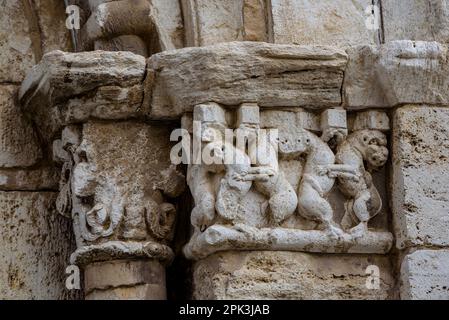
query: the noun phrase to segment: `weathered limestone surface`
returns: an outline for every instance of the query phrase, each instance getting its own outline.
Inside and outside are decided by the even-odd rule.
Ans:
[[[0,82],[4,82],[8,81],[15,82],[20,82],[23,78],[25,74],[36,62],[38,58],[33,47],[33,42],[36,38],[36,25],[31,24],[25,15],[25,9],[29,9],[24,6],[24,2],[20,0],[2,0],[0,4],[2,8],[0,15]]]
[[[245,41],[262,41],[269,42],[268,39],[269,36],[268,31],[268,1],[264,0],[244,0],[243,7],[243,15],[244,37]]]
[[[33,65],[39,61],[43,53],[56,49],[65,50],[69,50],[71,46],[69,42],[70,33],[65,26],[65,10],[63,2],[58,0],[35,0],[31,1],[11,0],[2,0],[0,4],[1,9],[0,16],[0,82],[12,82],[16,83],[20,82]]]
[[[50,139],[56,134],[61,131],[63,126],[72,123],[78,123],[92,118],[117,120],[131,118],[142,114],[141,107],[143,96],[143,90],[142,86],[145,70],[145,59],[141,56],[126,52],[113,52],[99,51],[84,53],[66,53],[59,51],[54,51],[44,56],[40,64],[34,67],[22,84],[19,94],[23,110],[32,116],[35,122],[39,123],[38,129],[45,138]]]
[[[169,138],[169,127],[154,127],[142,123],[130,122],[111,123],[89,122],[81,128],[69,127],[64,130],[60,147],[72,150],[64,160],[60,192],[57,204],[61,214],[73,217],[78,250],[72,257],[73,262],[83,265],[93,262],[113,259],[154,257],[164,261],[169,260],[172,254],[167,245],[172,236],[176,210],[174,206],[166,202],[166,196],[175,197],[183,191],[184,184],[183,177],[172,168],[169,158],[170,145],[165,143]]]
[[[40,36],[40,40],[42,44],[42,54],[55,50],[72,51],[73,48],[70,30],[66,26],[66,9],[63,1],[57,0],[34,0],[35,5],[35,15],[37,16],[39,28],[41,33]],[[39,62],[40,58],[35,62]]]
[[[0,85],[0,168],[23,167],[28,167],[34,165],[42,155],[41,149],[36,135],[30,121],[23,116],[17,101],[17,95],[18,87],[11,85]]]
[[[449,80],[447,71],[449,67],[447,54],[448,50],[447,45],[436,42],[416,41],[405,40],[401,41],[393,41],[383,45],[379,48],[371,46],[354,47],[348,50],[349,59],[345,75],[344,92],[345,108],[350,109],[359,109],[372,107],[387,108],[405,104],[421,104],[444,105],[449,103],[447,91]]]
[[[191,112],[196,104],[212,101],[226,105],[237,105],[243,102],[256,102],[262,107],[291,107],[306,106],[317,109],[341,105],[341,89],[347,56],[344,51],[330,47],[296,46],[249,42],[233,42],[199,48],[188,48],[177,51],[169,51],[154,55],[149,59],[145,92],[146,97],[144,105],[151,104],[151,118],[178,118],[185,112]]]
[[[69,257],[74,245],[70,221],[57,214],[54,209],[54,201],[57,194],[50,192],[0,192],[0,296],[4,299],[67,299],[77,297],[77,291],[66,291],[65,284],[66,275],[64,270],[69,264]]]
[[[449,123],[449,109],[426,106],[406,106],[396,111],[393,120],[392,164],[392,207],[394,215],[397,248],[401,248],[413,246],[433,246],[440,247],[449,245],[449,235],[447,231],[449,227],[449,191],[447,185],[449,174],[448,162],[449,158],[449,143],[447,123]]]
[[[44,167],[20,169],[15,168],[5,169],[0,169],[0,190],[12,191],[19,190],[26,191],[47,190],[45,191],[51,190],[58,191],[58,184],[60,177],[60,171],[53,166],[42,166]]]
[[[273,42],[283,44],[316,45],[333,45],[341,47],[346,47],[364,44],[376,44],[378,41],[378,30],[369,30],[366,26],[367,15],[364,11],[372,4],[372,0],[325,0],[321,1],[309,0],[271,0],[272,28],[272,34]]]
[[[418,250],[406,256],[402,262],[401,273],[401,287],[400,289],[401,299],[406,300],[449,300],[449,250]]]
[[[447,0],[409,0],[405,1],[389,0],[382,0],[383,19],[385,34],[385,41],[410,39],[411,40],[421,40],[445,42],[449,41],[449,4]]]
[[[197,46],[205,46],[224,42],[239,41],[244,40],[243,29],[243,4],[244,0],[181,0],[186,31],[186,47]]]
[[[121,0],[117,1],[101,0],[82,3],[88,17],[78,34],[77,45],[78,51],[85,51],[103,49],[113,51],[129,51],[146,57],[156,52],[178,48],[183,46],[182,18],[180,5],[176,0],[162,1],[134,0]]]
[[[128,52],[111,52],[101,51],[85,53],[67,53],[60,51],[54,51],[45,55],[42,60],[27,76],[22,85],[20,92],[20,97],[25,104],[37,95],[47,98],[47,102],[51,105],[72,96],[84,94],[96,88],[100,85],[104,86],[111,85],[126,87],[134,85],[142,82],[145,70],[145,58]]]
[[[165,281],[165,268],[159,261],[151,260],[140,260],[136,261],[128,260],[115,260],[115,261],[92,263],[86,267],[84,275],[86,300],[165,300],[167,295]]]
[[[193,280],[194,284],[194,298],[199,300],[208,299],[240,299],[244,300],[253,299],[388,299],[394,286],[394,281],[388,257],[383,256],[343,255],[335,256],[285,252],[254,251],[252,252],[229,252],[216,254],[198,262],[194,266]],[[377,265],[380,270],[380,286],[378,290],[367,289],[366,284],[368,276],[366,270],[369,265]]]
[[[211,102],[195,106],[191,120],[197,121],[189,126],[186,116],[182,122],[187,128],[192,127],[194,136],[200,138],[203,157],[213,150],[214,162],[188,162],[187,181],[195,204],[191,214],[191,222],[195,230],[189,242],[184,248],[184,253],[188,259],[202,259],[216,252],[232,250],[255,250],[294,251],[324,253],[389,253],[394,238],[386,229],[385,223],[370,224],[371,220],[385,211],[380,191],[385,180],[374,180],[375,173],[385,165],[388,159],[387,138],[384,132],[389,130],[389,119],[385,113],[378,111],[366,111],[355,115],[349,135],[346,111],[342,109],[329,109],[322,112],[320,118],[307,117],[308,112],[280,109],[261,111],[256,103],[243,103],[236,109],[226,109],[218,104]],[[263,139],[262,135],[270,128],[278,129],[275,139]],[[226,128],[235,129],[236,141],[226,138]],[[240,140],[243,134],[247,135],[248,153]],[[308,131],[304,128],[318,128],[322,133]],[[334,143],[335,153],[327,143]],[[337,184],[339,191],[334,189]]]
[[[180,1],[178,0],[152,0],[153,8],[152,16],[161,42],[166,50],[178,49],[184,47],[184,27]]]

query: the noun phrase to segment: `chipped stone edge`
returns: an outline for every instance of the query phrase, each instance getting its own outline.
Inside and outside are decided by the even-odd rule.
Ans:
[[[79,266],[85,266],[94,262],[100,262],[113,260],[146,258],[149,259],[156,259],[165,264],[170,264],[174,257],[174,254],[171,248],[165,245],[154,242],[133,242],[109,241],[109,242],[97,245],[92,245],[79,248],[70,256],[70,263]]]
[[[386,254],[392,249],[394,238],[390,232],[379,232],[369,231],[364,237],[357,239],[347,233],[337,239],[330,236],[326,233],[322,231],[313,230],[309,231],[303,230],[280,228],[271,229],[267,228],[259,229],[248,227],[252,230],[242,230],[237,227],[218,226],[210,226],[206,231],[197,236],[192,238],[188,244],[183,248],[184,255],[189,259],[198,260],[206,257],[216,252],[234,250],[241,251],[257,250],[266,251],[285,251],[319,253],[335,253]]]

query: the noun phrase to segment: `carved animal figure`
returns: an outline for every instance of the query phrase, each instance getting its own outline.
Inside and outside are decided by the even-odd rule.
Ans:
[[[298,198],[294,189],[285,177],[283,172],[279,168],[277,148],[272,144],[276,142],[270,140],[268,136],[266,136],[256,142],[255,139],[259,134],[259,126],[253,127],[242,125],[239,129],[247,130],[247,136],[251,137],[249,143],[255,144],[256,148],[249,148],[250,158],[255,160],[255,165],[250,173],[246,178],[254,181],[254,188],[267,197],[267,213],[270,220],[271,224],[275,226],[279,225],[293,215],[298,205]]]
[[[224,142],[223,137],[219,129],[211,127],[204,129],[201,140],[207,143],[203,149],[203,155],[210,155],[212,162],[189,166],[188,173],[188,183],[192,193],[195,202],[195,206],[191,214],[191,221],[196,231],[202,232],[210,226],[217,217],[217,215],[227,221],[238,223],[239,221],[238,216],[243,212],[240,206],[240,202],[243,196],[245,196],[251,187],[252,181],[240,179],[240,177],[245,175],[250,171],[251,165],[250,158],[242,151],[236,148],[232,145]],[[218,190],[216,190],[217,181],[216,177],[225,171],[225,176],[218,181]]]
[[[356,236],[363,236],[368,230],[368,221],[379,213],[382,207],[382,201],[379,193],[373,183],[370,171],[377,169],[385,165],[388,158],[387,139],[385,135],[381,132],[376,130],[361,130],[353,133],[338,147],[336,157],[336,163],[348,165],[353,167],[356,173],[357,179],[352,179],[344,177],[339,177],[339,187],[343,194],[349,198],[345,205],[346,213],[342,220],[342,225],[345,229],[349,229],[358,223],[359,224],[349,231]],[[364,162],[368,163],[366,170]]]
[[[335,157],[329,146],[317,136],[310,132],[303,130],[297,137],[298,141],[302,143],[303,147],[302,153],[306,155],[306,162],[303,171],[303,176],[299,187],[298,198],[298,213],[307,219],[316,221],[321,223],[326,231],[332,236],[340,236],[343,232],[341,229],[333,220],[333,210],[326,197],[332,188],[335,182],[335,176],[332,171],[335,161]]]
[[[241,179],[241,177],[247,175],[251,169],[251,162],[249,156],[242,151],[229,144],[222,144],[214,147],[216,148],[215,154],[220,155],[221,159],[225,160],[227,156],[231,156],[234,158],[228,158],[231,163],[225,163],[224,165],[226,172],[225,176],[221,179],[217,195],[217,199],[215,207],[219,216],[226,220],[230,221],[235,224],[244,222],[239,217],[244,212],[241,207],[241,200],[249,191],[252,185],[252,181],[247,179]]]
[[[224,171],[224,165],[209,164],[202,163],[200,164],[192,164],[188,166],[187,175],[187,183],[191,191],[195,205],[191,213],[191,222],[196,232],[203,232],[212,224],[216,217],[215,209],[216,197],[216,181],[215,177],[220,173]],[[222,141],[222,135],[219,129],[215,128],[205,128],[205,130],[201,132],[201,141],[207,143],[204,148],[214,152],[216,151],[220,154],[222,153],[221,146],[217,149],[216,141]]]

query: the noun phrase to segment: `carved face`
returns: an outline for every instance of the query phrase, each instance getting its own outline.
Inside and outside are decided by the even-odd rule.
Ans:
[[[363,132],[361,144],[365,150],[365,158],[370,168],[379,168],[385,165],[388,159],[389,152],[386,146],[387,144],[387,139],[385,135],[381,132],[376,130],[367,130]]]
[[[304,130],[296,131],[298,130],[287,130],[281,129],[283,130],[279,130],[279,150],[282,155],[287,158],[294,157],[306,153],[309,149],[311,143],[309,134]]]
[[[220,131],[218,129],[210,127],[206,127],[202,132],[201,140],[204,142],[211,142],[218,141],[222,141],[222,135]]]

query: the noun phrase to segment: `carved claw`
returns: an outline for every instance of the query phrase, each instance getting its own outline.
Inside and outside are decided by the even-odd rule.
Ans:
[[[333,225],[329,225],[327,229],[326,230],[327,235],[333,239],[337,239],[341,238],[344,234],[344,231],[338,227]]]
[[[353,228],[349,230],[349,232],[354,239],[359,239],[364,237],[368,231],[368,228],[367,223],[363,222]]]

